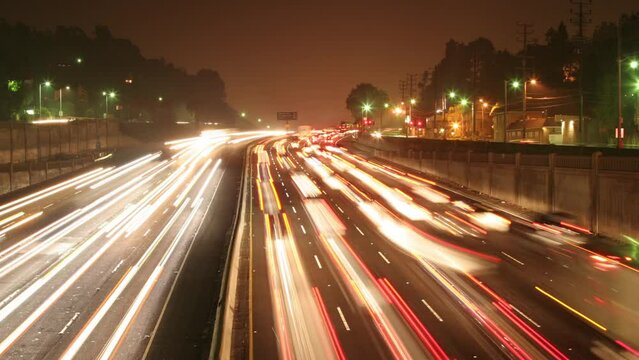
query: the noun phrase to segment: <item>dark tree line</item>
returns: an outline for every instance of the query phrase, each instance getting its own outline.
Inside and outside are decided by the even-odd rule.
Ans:
[[[587,127],[589,141],[608,141],[613,134],[617,119],[617,59],[617,23],[602,23],[594,29],[592,37],[581,43],[576,42],[562,21],[556,28],[550,28],[539,43],[530,43],[527,48],[527,76],[538,78],[543,85],[544,92],[539,92],[538,96],[547,98],[532,105],[540,110],[571,112],[576,115],[579,107],[579,84],[581,79],[584,97],[584,113],[588,120]],[[515,53],[496,49],[490,40],[481,37],[465,44],[451,39],[446,45],[444,57],[432,68],[422,74],[418,106],[425,112],[431,112],[441,107],[442,99],[448,91],[453,90],[470,98],[480,96],[502,104],[504,96],[504,80],[519,79],[523,78],[522,61],[523,49]],[[630,70],[629,63],[631,58],[639,59],[639,13],[622,16],[621,21],[624,87],[623,96],[624,126],[629,137],[639,135],[638,97],[639,89],[639,70]],[[511,106],[521,107],[521,102],[515,102]]]
[[[42,116],[56,116],[59,110],[59,94],[62,89],[64,115],[100,117],[106,112],[106,101],[103,91],[114,92],[115,96],[109,99],[109,114],[125,120],[165,122],[170,121],[194,121],[229,123],[236,118],[236,113],[226,102],[225,85],[218,72],[205,68],[192,75],[162,59],[148,59],[142,56],[138,47],[128,40],[113,37],[107,26],[97,26],[91,36],[76,27],[58,27],[53,30],[35,30],[23,24],[10,24],[0,19],[0,90],[0,121],[11,119],[22,121],[39,114],[39,91],[42,87]],[[51,87],[39,86],[46,81],[51,81]]]

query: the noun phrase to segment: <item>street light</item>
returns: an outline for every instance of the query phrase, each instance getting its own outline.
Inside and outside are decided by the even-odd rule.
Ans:
[[[366,125],[364,124],[364,120],[366,117],[365,115],[371,111],[372,109],[372,105],[368,103],[364,103],[361,108],[362,110],[362,125]],[[362,126],[362,130],[364,127],[365,126]]]
[[[523,94],[523,117],[522,136],[522,140],[526,140],[526,136],[527,114],[527,98],[528,84],[535,85],[536,85],[538,81],[534,78],[529,80],[525,80],[523,84],[524,89]]]
[[[637,60],[632,60],[629,65],[632,70],[635,70],[639,68],[639,61]]]
[[[390,104],[386,103],[383,104],[384,109],[380,113],[380,120],[378,125],[380,137],[381,137],[382,128],[383,116],[385,111],[389,108]]]
[[[247,117],[246,116],[246,113],[245,112],[241,112],[240,116],[243,118]]]
[[[83,60],[81,57],[79,57],[77,58],[76,59],[76,63],[80,64],[84,61]]]
[[[448,95],[450,97],[448,98],[454,99],[457,95],[455,91],[450,91]]]
[[[42,117],[42,86],[49,87],[51,86],[51,82],[49,81],[45,81],[44,83],[40,83],[39,86],[39,117]]]
[[[258,123],[262,122],[262,120],[263,119],[259,118],[257,120]]]
[[[63,92],[61,87],[59,90],[59,117],[62,117],[63,115],[63,102],[62,104]],[[71,87],[67,85],[65,88],[66,90],[70,90],[71,88]]]
[[[109,98],[113,99],[116,97],[116,93],[113,91],[108,92],[104,91],[103,90],[102,94],[105,98],[105,110],[104,117],[105,119],[108,117],[109,103]]]
[[[163,97],[159,96],[161,97],[158,97],[158,101],[161,102],[163,101]]]

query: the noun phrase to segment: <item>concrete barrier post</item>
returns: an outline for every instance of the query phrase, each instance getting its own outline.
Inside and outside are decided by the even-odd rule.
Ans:
[[[488,182],[489,180],[488,193],[491,197],[493,193],[493,160],[494,156],[493,152],[489,152],[488,155]]]
[[[32,182],[32,163],[30,160],[28,163],[28,183],[30,187],[33,183]]]
[[[448,151],[447,163],[447,167],[446,174],[448,179],[452,178],[451,177],[450,169],[453,158],[453,151],[451,150]]]
[[[13,190],[14,174],[13,162],[10,162],[9,167],[9,191],[11,191]]]
[[[600,160],[602,153],[600,152],[596,152],[592,154],[591,166],[590,181],[590,227],[595,234],[599,232],[598,226],[599,214],[599,170]]]
[[[515,187],[514,185],[515,193],[515,202],[517,205],[521,205],[521,195],[520,197],[521,191],[521,152],[520,154],[519,152],[515,154]]]
[[[548,185],[547,191],[548,197],[547,201],[548,205],[548,212],[553,212],[555,209],[555,170],[556,154],[551,152],[548,156],[548,182],[547,187]]]
[[[471,156],[472,150],[468,150],[467,153],[467,158],[465,170],[465,178],[466,186],[468,187],[470,186],[470,182],[471,164]]]
[[[45,163],[45,180],[48,180],[49,165],[49,161],[47,160]]]

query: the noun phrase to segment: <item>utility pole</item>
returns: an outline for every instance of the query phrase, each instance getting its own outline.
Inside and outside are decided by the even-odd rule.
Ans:
[[[472,130],[471,136],[471,140],[475,140],[477,132],[476,131],[476,114],[475,110],[476,96],[477,74],[478,70],[477,61],[477,55],[476,50],[473,50],[472,65],[472,97],[471,102],[472,100],[471,113],[471,126]]]
[[[402,102],[405,101],[405,97],[407,88],[407,84],[406,80],[400,80],[399,83],[399,88],[401,96],[400,98]]]
[[[517,33],[519,37],[518,40],[522,41],[522,71],[524,86],[523,107],[522,105],[523,115],[522,136],[522,140],[526,139],[527,111],[527,98],[526,83],[528,82],[527,65],[527,60],[528,56],[527,52],[529,39],[533,32],[532,28],[533,24],[517,22],[519,29]]]
[[[618,104],[617,102],[618,112],[618,125],[616,133],[617,135],[617,148],[621,149],[624,148],[623,135],[624,137],[623,127],[623,123],[622,90],[622,63],[623,59],[622,54],[622,18],[620,17],[618,22],[617,29],[617,73],[618,77],[617,90]]]
[[[570,19],[571,23],[577,27],[577,33],[575,36],[576,49],[579,63],[578,75],[579,107],[579,123],[580,139],[581,143],[586,143],[586,135],[584,117],[584,105],[583,82],[583,49],[586,39],[584,33],[585,27],[592,22],[591,17],[592,13],[591,8],[592,0],[569,0],[572,7],[570,10],[571,17]]]

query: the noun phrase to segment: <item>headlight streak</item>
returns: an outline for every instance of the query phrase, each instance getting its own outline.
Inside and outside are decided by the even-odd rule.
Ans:
[[[160,156],[160,152],[153,154],[149,154],[134,161],[128,163],[120,167],[115,168],[110,171],[106,178],[101,180],[96,183],[86,182],[83,184],[76,187],[76,189],[81,189],[90,184],[90,189],[96,189],[107,183],[116,179],[156,159]]]
[[[1,230],[0,231],[0,238],[1,238],[10,231],[33,220],[38,217],[42,215],[44,213],[41,211],[37,213],[36,213],[24,218],[17,222]]]
[[[124,335],[152,290],[165,267],[167,262],[179,244],[187,229],[191,224],[199,208],[201,202],[197,202],[195,206],[191,208],[191,212],[186,220],[173,240],[170,246],[165,252],[162,258],[151,275],[147,280],[123,318],[114,332],[111,336],[101,353],[98,359],[105,360],[110,359],[120,344]],[[188,198],[184,203],[185,207],[188,203]]]
[[[26,301],[83,252],[100,237],[105,233],[102,228],[77,248],[65,256],[48,272],[39,278],[5,306],[0,311],[0,322],[17,309],[20,305]],[[30,315],[12,334],[0,344],[0,356],[8,347],[17,337],[21,336],[22,332],[17,332],[18,330],[25,331],[35,322],[46,309],[50,305],[57,300],[57,296],[52,302],[45,301],[42,305],[49,304],[45,307],[41,307]],[[150,178],[145,181],[137,181],[122,192],[121,192],[101,209],[97,209],[85,216],[85,218],[92,218],[96,214],[118,202],[123,198],[147,182]],[[75,221],[75,226],[68,226],[63,230],[63,234],[66,233],[79,226],[84,222]],[[2,271],[2,276],[17,266],[10,263],[4,267]],[[68,279],[75,281],[87,269],[76,272],[77,277],[72,276]],[[62,237],[58,234],[42,244],[46,244],[53,240]],[[64,291],[60,293],[53,293],[60,297]],[[29,257],[36,255],[33,251]],[[111,239],[116,239],[119,237],[115,236]],[[12,267],[7,269],[8,265],[12,265]],[[96,254],[101,254],[104,252],[98,252]],[[106,244],[113,244],[110,241]]]
[[[24,212],[18,212],[2,220],[0,220],[0,227],[2,227],[25,214]]]
[[[150,256],[155,250],[184,210],[187,206],[189,201],[185,201],[172,216],[144,253],[138,260],[126,273],[118,282],[116,287],[112,289],[107,298],[102,303],[99,308],[95,310],[90,318],[68,346],[64,352],[60,357],[61,360],[68,360],[73,359],[82,346],[107,313],[113,304],[122,293]],[[114,239],[119,238],[116,235]]]
[[[0,216],[21,208],[25,206],[45,198],[59,192],[74,186],[79,183],[85,180],[90,179],[105,172],[105,168],[99,168],[76,177],[34,193],[2,205],[0,205]]]
[[[264,199],[265,247],[267,264],[276,332],[280,357],[284,359],[303,358],[341,359],[344,355],[340,353],[341,347],[335,345],[336,338],[331,337],[331,327],[325,323],[320,306],[310,284],[300,257],[287,215],[283,212],[269,166],[270,161],[263,146],[257,146],[256,150],[258,166],[256,182],[261,205]],[[277,209],[270,205],[271,201],[277,202]]]
[[[460,299],[477,318],[481,319],[481,323],[512,353],[520,359],[530,359],[530,356],[512,339],[487,317],[473,304],[463,295]],[[390,231],[388,223],[382,224],[383,220],[379,216],[379,212],[370,212],[376,206],[383,209],[379,204],[371,204],[364,202],[359,202],[359,207],[364,213],[368,212],[371,222],[378,225],[378,230],[384,234],[388,239],[402,247],[402,242],[396,239],[406,239],[408,234],[402,233],[398,233],[398,229],[403,229],[399,227],[390,226]],[[445,254],[446,249],[434,249],[435,253],[430,256],[422,256],[425,254],[415,253],[415,246],[409,246],[404,249],[417,258],[423,263],[425,258],[444,259],[444,264],[458,270],[465,269],[457,261],[452,259],[450,254]],[[548,344],[544,343],[541,337],[535,337],[535,335],[529,335],[536,341],[541,344],[543,348],[552,353],[555,348]],[[449,283],[444,284],[458,298],[462,295]],[[420,334],[419,326],[415,322],[411,323],[416,334]],[[409,312],[405,312],[405,318],[410,319],[411,317]],[[387,220],[393,218],[392,214],[387,213]],[[424,336],[419,337],[424,341]],[[352,194],[346,197],[352,198]],[[416,243],[422,243],[425,241],[420,241]],[[500,261],[495,258],[494,261]]]
[[[84,253],[103,236],[107,234],[107,238],[98,250],[58,287],[30,313],[23,315],[27,317],[0,342],[0,355],[4,354],[74,284],[116,241],[139,227],[184,182],[184,169],[188,173],[189,168],[184,166],[158,184],[154,184],[151,192],[145,191],[143,200],[134,205],[127,205],[114,221],[104,222],[96,227],[97,231],[58,259],[52,267],[25,288],[14,292],[6,299],[0,302],[0,322],[5,319],[60,272],[74,262],[80,254]],[[39,230],[31,235],[0,252],[0,261],[11,260],[0,269],[0,278],[16,268],[51,244],[116,204],[121,202],[123,198],[138,190],[141,186],[149,183],[158,175],[175,162],[163,161],[153,167],[84,207],[76,210]],[[141,164],[133,162],[128,168],[98,169],[2,206],[9,211],[15,210],[12,206],[17,208],[36,201],[58,191],[78,185],[85,186],[96,181],[109,182],[125,174],[117,172],[128,172]],[[1,231],[5,233],[42,214],[42,212],[31,215],[14,224],[9,223],[25,214],[21,212],[13,215],[4,224],[11,224]],[[218,146],[213,145],[206,149],[194,149],[186,164],[198,162]],[[192,214],[196,213],[203,201],[202,196],[208,180],[198,192],[199,197],[192,201],[188,199],[183,202],[184,208],[191,204]],[[162,262],[159,266],[164,267],[167,259],[176,247],[174,245]],[[46,239],[25,252],[23,250],[42,239]],[[219,160],[207,179],[210,180],[220,162]],[[187,225],[185,225],[176,239],[182,238]],[[157,157],[151,154],[152,160],[138,160],[145,163],[153,160]],[[204,172],[210,163],[210,158],[200,174]],[[160,196],[151,206],[150,203],[156,196]],[[142,306],[138,301],[131,306]],[[146,262],[148,256],[139,259]],[[192,220],[190,216],[188,223]]]
[[[0,267],[0,278],[6,276],[9,272],[14,270],[48,246],[58,240],[115,204],[140,186],[151,180],[156,175],[166,167],[157,168],[160,164],[155,167],[155,173],[145,178],[139,177],[133,179],[111,192],[93,202],[87,206],[76,211],[66,216],[54,225],[45,227],[44,231],[40,231],[24,239],[8,249],[0,253],[0,260],[3,260],[11,255],[20,254],[8,263]],[[21,254],[21,250],[42,239],[47,239]],[[106,205],[99,208],[97,207],[107,201]],[[61,231],[53,233],[61,227]]]

